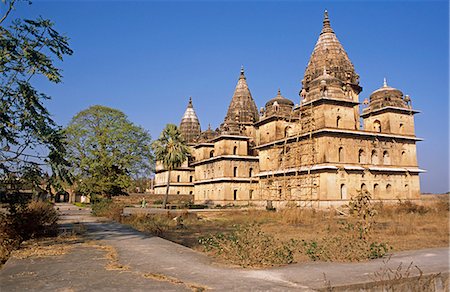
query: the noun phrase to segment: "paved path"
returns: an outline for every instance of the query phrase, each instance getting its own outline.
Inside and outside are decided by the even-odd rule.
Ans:
[[[89,210],[79,210],[71,205],[60,204],[62,224],[80,221],[87,227],[86,237],[104,245],[112,246],[117,252],[117,260],[121,265],[128,266],[129,270],[106,270],[107,260],[104,256],[104,251],[92,247],[80,246],[73,249],[70,253],[57,257],[33,259],[10,259],[0,272],[0,291],[9,291],[43,290],[52,291],[127,291],[183,291],[209,289],[220,291],[284,291],[325,289],[328,285],[324,280],[324,275],[332,286],[344,286],[356,283],[373,282],[375,273],[385,266],[382,259],[363,263],[317,263],[295,264],[283,267],[256,270],[224,267],[215,263],[209,258],[202,254],[185,247],[157,237],[143,234],[123,225],[111,222],[98,222],[98,218],[89,215]],[[413,261],[425,274],[434,273],[449,273],[449,248],[440,248],[416,251],[395,253],[388,262],[389,267],[396,269],[401,263],[404,269]],[[441,289],[446,283],[438,282],[436,287]],[[412,274],[418,271],[414,269]]]

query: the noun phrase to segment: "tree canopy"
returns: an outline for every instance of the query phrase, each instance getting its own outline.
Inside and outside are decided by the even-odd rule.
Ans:
[[[129,121],[126,115],[121,111],[100,105],[96,105],[80,112],[74,116],[65,131],[67,137],[68,155],[77,192],[87,195],[94,196],[98,195],[111,196],[123,194],[130,185],[131,179],[137,179],[141,177],[148,177],[153,167],[153,157],[150,146],[151,138],[147,131]]]
[[[69,46],[67,37],[60,34],[53,28],[54,24],[49,20],[40,17],[36,19],[21,19],[9,20],[16,1],[12,0],[3,0],[0,4],[0,181],[3,186],[5,181],[16,180],[32,180],[35,186],[39,186],[44,172],[51,167],[53,177],[57,176],[68,179],[68,175],[66,171],[65,149],[61,129],[53,120],[43,102],[51,97],[37,90],[31,82],[40,76],[53,83],[60,83],[62,78],[61,70],[55,66],[55,60],[62,61],[64,56],[73,54]]]

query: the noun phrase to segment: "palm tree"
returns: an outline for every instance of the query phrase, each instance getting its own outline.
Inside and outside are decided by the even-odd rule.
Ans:
[[[165,208],[168,200],[168,196],[170,184],[170,176],[171,170],[181,166],[184,161],[188,158],[188,154],[190,153],[189,149],[176,125],[171,124],[167,124],[161,133],[160,138],[153,142],[152,147],[155,154],[156,160],[161,162],[164,168],[168,171],[167,178],[167,182],[166,191],[163,203],[163,208]]]

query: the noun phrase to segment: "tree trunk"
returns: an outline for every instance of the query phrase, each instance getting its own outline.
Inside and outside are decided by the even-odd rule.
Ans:
[[[170,182],[170,170],[168,170],[167,179],[167,183],[165,196],[163,202],[163,208],[166,209],[166,204],[167,206],[169,192]]]

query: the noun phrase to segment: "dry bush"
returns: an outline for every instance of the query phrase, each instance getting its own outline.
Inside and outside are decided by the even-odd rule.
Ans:
[[[121,202],[116,202],[110,199],[103,199],[98,201],[97,201],[92,204],[92,214],[95,216],[104,217],[115,220],[116,221],[120,221],[123,209],[125,206],[125,204]]]
[[[293,240],[286,242],[278,240],[273,236],[262,231],[259,225],[255,224],[241,226],[235,226],[236,229],[227,234],[219,233],[200,238],[199,242],[203,247],[205,251],[213,255],[230,263],[239,265],[243,267],[256,266],[269,266],[287,264],[292,263],[294,258],[293,254],[298,243]]]
[[[428,212],[429,212],[429,208],[426,207],[422,205],[419,205],[415,203],[408,200],[404,201],[399,201],[396,206],[396,212],[405,213],[413,213],[422,215]]]
[[[44,202],[32,202],[27,204],[18,206],[14,206],[9,210],[13,211],[7,215],[1,215],[0,220],[0,262],[3,263],[7,260],[12,250],[16,249],[22,241],[34,238],[57,235],[57,227],[58,213],[56,212],[51,204]]]
[[[143,214],[137,214],[135,215],[131,215],[122,219],[122,223],[129,225],[133,228],[139,231],[153,234],[159,236],[163,234],[172,228],[175,228],[177,224],[170,216],[159,215]]]

